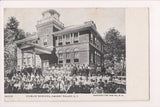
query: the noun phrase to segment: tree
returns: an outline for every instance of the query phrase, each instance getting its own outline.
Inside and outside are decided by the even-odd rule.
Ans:
[[[123,60],[125,60],[125,36],[121,36],[120,32],[116,29],[114,28],[110,28],[108,32],[106,32],[105,39],[105,54],[104,54],[106,65],[108,67],[114,67],[114,69],[120,69],[117,67],[119,67],[117,63],[119,63]],[[115,64],[117,65],[115,68]]]
[[[15,33],[18,29],[19,23],[16,19],[15,17],[10,17],[8,23],[6,25],[6,29],[13,31],[15,31]]]
[[[4,29],[4,48],[5,46],[4,53],[4,67],[6,72],[10,71],[12,69],[17,66],[17,47],[15,43],[16,40],[19,40],[25,38],[25,34],[23,30],[22,29],[18,29],[19,23],[16,19],[15,17],[10,17],[7,24],[6,23],[6,27]]]
[[[8,33],[13,34],[9,36],[12,37],[12,41],[14,38],[15,42],[16,40],[20,40],[25,38],[25,32],[21,29],[18,28],[19,24],[19,23],[15,17],[10,17],[7,24],[6,25],[5,32],[7,33],[10,32]],[[7,36],[6,34],[5,36]]]
[[[18,40],[24,39],[25,37],[25,33],[22,29],[18,29],[17,34],[15,36],[15,41]]]

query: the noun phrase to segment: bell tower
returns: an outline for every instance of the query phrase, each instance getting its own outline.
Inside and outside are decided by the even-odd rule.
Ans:
[[[63,29],[64,27],[64,25],[61,21],[60,23],[59,17],[60,19],[60,14],[56,11],[52,9],[48,10],[47,10],[42,13],[42,19],[37,21],[37,26],[36,24],[37,31],[38,37],[39,35],[38,44],[46,47],[49,48],[53,49],[53,38],[52,33]]]

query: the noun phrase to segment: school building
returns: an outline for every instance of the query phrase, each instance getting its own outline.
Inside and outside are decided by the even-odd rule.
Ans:
[[[51,9],[42,13],[42,17],[40,21],[39,19],[36,26],[37,30],[37,34],[33,36],[28,37],[24,39],[16,41],[17,47],[18,47],[17,52],[17,56],[18,66],[22,67],[25,65],[37,66],[41,66],[43,68],[52,67],[50,66],[57,65],[62,66],[74,64],[82,66],[83,64],[88,65],[92,65],[101,66],[103,65],[104,41],[101,37],[101,36],[98,32],[95,23],[92,21],[87,21],[80,25],[76,25],[65,27],[63,23],[60,20],[60,14],[56,11],[52,9]]]

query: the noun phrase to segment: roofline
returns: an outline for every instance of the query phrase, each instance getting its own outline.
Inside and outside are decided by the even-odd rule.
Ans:
[[[53,50],[40,45],[31,43],[27,43],[27,44],[32,46],[33,47],[34,47],[46,50],[51,52]]]
[[[26,43],[26,47],[28,45],[30,47],[36,48],[44,50],[51,52],[52,52],[52,49],[48,48],[45,47],[37,44],[30,43]]]
[[[55,32],[51,33],[54,35],[56,35],[62,33],[63,34],[67,32],[70,32],[72,30],[73,31],[82,29],[86,28],[90,28],[98,34],[101,40],[105,43],[105,42],[98,31],[91,25],[83,25],[79,27],[77,27],[70,29],[64,30],[66,29]]]
[[[99,36],[101,40],[105,43],[104,39],[102,37],[98,31],[92,26],[91,27]]]
[[[54,35],[56,35],[62,33],[70,32],[72,29],[72,31],[81,29],[91,27],[91,25],[83,25],[81,26],[72,28],[65,30],[65,28],[62,30],[55,32],[51,33]]]
[[[20,47],[21,50],[25,50],[27,48],[31,48],[35,50],[36,51],[38,51],[42,53],[43,54],[51,54],[52,52],[52,50],[48,48],[46,48],[42,46],[35,44],[29,43],[25,44],[28,46],[26,47]]]
[[[38,36],[36,34],[35,36],[31,36],[20,40],[15,41],[16,44],[21,44],[19,43],[26,42],[32,40],[38,39]]]

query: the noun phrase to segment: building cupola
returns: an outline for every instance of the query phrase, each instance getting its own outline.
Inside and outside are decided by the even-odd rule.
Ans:
[[[43,18],[53,17],[58,20],[59,20],[60,15],[56,10],[51,9],[44,11],[42,14]]]
[[[61,30],[62,29],[64,28],[64,24],[60,21],[60,15],[57,11],[53,9],[48,9],[50,10],[47,10],[43,12],[42,11],[42,16],[41,20],[38,20],[37,23],[37,27],[44,26],[45,25],[54,24],[54,26],[58,26]]]

